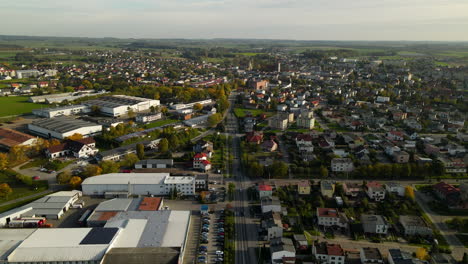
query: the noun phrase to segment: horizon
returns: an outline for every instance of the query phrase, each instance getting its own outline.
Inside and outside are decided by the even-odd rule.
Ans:
[[[247,39],[317,41],[323,40],[338,41],[434,41],[461,42],[468,41],[468,17],[466,13],[468,2],[463,0],[407,0],[384,0],[377,2],[373,0],[363,0],[351,2],[343,0],[261,0],[257,1],[237,0],[161,0],[157,1],[141,0],[134,1],[124,0],[104,0],[98,1],[84,0],[79,3],[69,3],[50,1],[25,0],[20,2],[14,2],[2,9],[2,17],[7,21],[15,21],[14,26],[2,29],[1,35],[71,37],[141,39]],[[28,20],[17,19],[28,16]]]

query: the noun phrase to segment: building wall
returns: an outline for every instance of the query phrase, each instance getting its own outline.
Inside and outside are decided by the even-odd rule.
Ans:
[[[183,193],[185,195],[193,195],[195,192],[195,183],[187,185],[177,184],[131,184],[130,189],[131,194],[136,195],[168,195],[173,188],[176,187],[178,191]],[[117,192],[128,191],[129,187],[128,184],[83,184],[82,187],[84,195],[98,195],[102,196],[107,192]]]
[[[102,126],[100,125],[91,126],[87,127],[84,127],[70,131],[65,133],[61,133],[49,130],[45,128],[40,127],[33,124],[28,124],[28,129],[34,133],[37,134],[41,135],[47,138],[49,137],[49,135],[54,138],[61,139],[71,136],[76,133],[78,133],[86,137],[98,134],[102,131]]]

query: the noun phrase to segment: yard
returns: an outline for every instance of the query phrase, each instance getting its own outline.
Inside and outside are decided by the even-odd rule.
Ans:
[[[37,109],[41,107],[40,105],[28,102],[28,97],[26,96],[11,96],[7,97],[0,97],[0,117],[6,116],[19,115],[27,113],[31,113],[33,109]]]
[[[262,109],[254,109],[238,108],[234,108],[234,112],[236,116],[236,117],[241,118],[246,116],[248,111],[249,112],[254,116],[257,116],[263,113],[265,113],[267,116],[268,117],[272,116],[275,113],[267,111],[266,111]]]
[[[0,172],[0,184],[6,183],[12,188],[13,192],[6,198],[0,199],[0,203],[2,203],[22,197],[31,195],[42,192],[42,191],[47,190],[48,186],[47,181],[32,181],[32,179],[27,179],[28,176],[19,175],[13,171],[5,170]],[[19,180],[18,177],[23,177],[26,179],[23,181]]]

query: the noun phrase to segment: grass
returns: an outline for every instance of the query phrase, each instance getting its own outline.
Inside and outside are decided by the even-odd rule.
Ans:
[[[234,108],[234,112],[236,116],[236,117],[241,118],[246,116],[248,111],[249,112],[254,116],[257,116],[263,113],[265,113],[267,116],[268,117],[273,115],[275,113],[267,111],[266,111],[262,109],[254,109],[238,108]]]
[[[179,120],[171,119],[164,119],[166,120],[161,120],[147,124],[144,127],[147,129],[161,126],[174,123],[179,122]]]
[[[33,109],[37,109],[40,108],[40,105],[28,102],[28,97],[24,96],[11,96],[7,97],[0,97],[0,117],[17,115],[21,115],[27,113],[31,113]]]
[[[42,192],[42,191],[47,190],[48,186],[47,181],[34,181],[32,186],[30,186],[18,181],[13,174],[9,173],[5,171],[0,171],[0,183],[6,183],[12,188],[13,192],[6,198],[0,199],[0,203],[8,202],[8,201]],[[37,187],[37,189],[34,188]]]
[[[464,247],[468,248],[468,235],[456,234],[456,236],[464,246]]]
[[[19,169],[22,169],[20,170],[31,168],[44,166],[48,161],[49,160],[44,158],[42,159],[35,159],[21,166]]]
[[[21,201],[7,205],[3,206],[0,207],[0,213],[2,213],[10,210],[24,205],[41,198],[49,194],[49,193],[41,195],[31,198]]]

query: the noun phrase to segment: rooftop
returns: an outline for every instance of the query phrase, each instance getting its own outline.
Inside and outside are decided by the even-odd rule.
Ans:
[[[168,178],[170,173],[113,173],[109,174],[105,174],[97,176],[87,178],[83,181],[82,185],[91,184],[145,184],[143,185],[152,184],[162,184],[167,176]]]
[[[48,130],[60,133],[64,133],[68,132],[85,127],[90,127],[101,126],[96,124],[78,119],[73,118],[64,116],[54,118],[46,119],[42,119],[34,122],[31,124]]]

